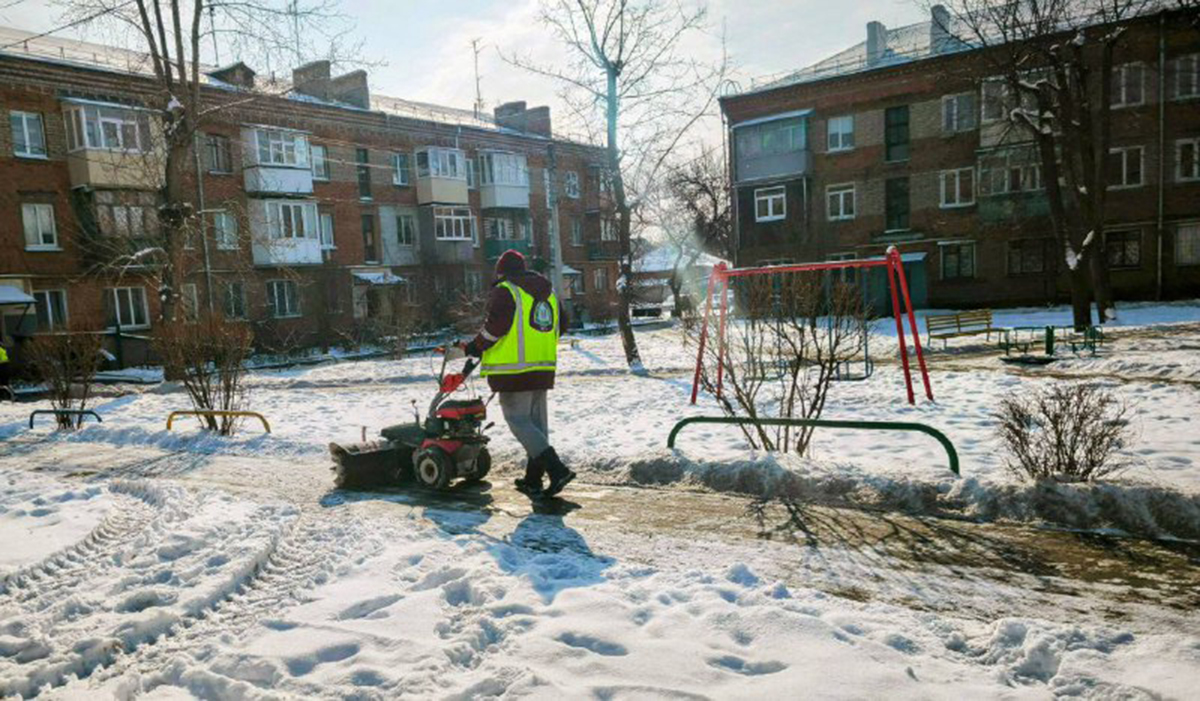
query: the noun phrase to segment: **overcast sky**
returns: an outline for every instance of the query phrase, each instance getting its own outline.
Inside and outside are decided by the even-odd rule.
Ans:
[[[536,22],[539,0],[393,0],[389,1],[347,0],[341,4],[363,40],[365,57],[384,63],[369,69],[371,90],[392,96],[467,108],[474,103],[475,89],[470,40],[479,37],[484,47],[479,60],[483,98],[489,108],[501,102],[519,99],[558,108],[554,84],[507,65],[499,53],[522,52],[540,60],[553,60],[557,48],[548,32]],[[708,0],[712,37],[700,39],[694,50],[712,55],[719,51],[719,37],[723,28],[737,81],[748,86],[750,78],[783,72],[809,64],[865,39],[865,24],[874,18],[894,27],[923,19],[918,0],[878,0],[874,2],[815,0]],[[59,11],[51,2],[26,0],[0,11],[0,24],[42,32],[58,25]],[[235,57],[222,55],[223,64]]]

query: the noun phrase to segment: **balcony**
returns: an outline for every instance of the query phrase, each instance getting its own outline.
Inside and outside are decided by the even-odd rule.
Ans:
[[[246,192],[252,194],[293,195],[309,195],[313,193],[312,171],[306,167],[251,165],[244,169],[244,183]]]
[[[419,204],[460,204],[464,205],[469,203],[468,188],[466,181],[452,178],[433,176],[418,176],[416,180],[417,199]]]
[[[589,241],[587,246],[588,254],[589,261],[598,261],[617,260],[620,256],[620,248],[619,241]]]
[[[312,171],[310,163],[308,138],[304,133],[280,128],[257,126],[250,126],[242,129],[242,143],[253,147],[243,148],[244,185],[248,194],[286,195],[310,195],[313,191]]]
[[[81,149],[68,154],[68,168],[72,187],[115,188],[137,190],[156,190],[163,188],[165,171],[160,157],[155,153],[142,153],[93,149]]]
[[[528,208],[530,204],[530,189],[528,185],[489,184],[480,186],[481,209],[497,208]]]
[[[134,190],[154,190],[162,188],[165,174],[163,144],[160,124],[152,111],[139,107],[71,98],[64,100],[63,118],[66,129],[69,173],[72,187],[115,188]]]
[[[438,204],[457,205],[469,203],[467,176],[467,165],[465,153],[459,149],[443,147],[425,147],[416,151],[416,189],[419,204]]]
[[[253,263],[257,266],[290,266],[317,265],[322,263],[322,251],[319,239],[315,238],[282,238],[274,239],[254,237],[252,244]]]
[[[532,247],[529,240],[518,240],[486,239],[484,242],[484,249],[485,257],[489,260],[496,260],[507,250],[515,250],[528,258],[531,255]]]
[[[511,208],[528,209],[530,202],[530,191],[527,158],[522,154],[499,151],[482,151],[479,159],[480,167],[479,172],[481,205],[482,209],[497,208]]]
[[[792,177],[804,175],[810,172],[812,168],[812,152],[806,149],[797,150],[761,155],[754,157],[742,157],[737,160],[737,179],[739,183],[755,181],[770,178]]]

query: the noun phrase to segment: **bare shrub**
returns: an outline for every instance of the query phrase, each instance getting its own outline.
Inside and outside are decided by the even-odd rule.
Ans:
[[[1130,410],[1111,390],[1089,383],[1061,384],[1010,394],[1002,398],[996,417],[999,421],[998,435],[1008,454],[1007,468],[1014,474],[1036,480],[1051,480],[1063,482],[1097,481],[1129,467],[1132,461],[1119,452],[1130,443],[1131,431],[1128,421]]]
[[[194,322],[162,324],[155,335],[154,343],[168,376],[177,378],[183,383],[195,411],[240,411],[246,406],[247,392],[243,382],[246,362],[252,351],[252,333],[246,324],[228,320],[212,314],[202,316]],[[237,417],[200,416],[201,426],[222,435],[232,435],[238,423]]]
[[[27,344],[27,352],[36,373],[47,386],[52,407],[57,410],[74,410],[81,411],[86,409],[101,358],[101,337],[84,331],[38,335]],[[82,424],[82,416],[56,415],[58,430],[74,430]]]
[[[716,335],[720,324],[715,303],[702,365],[701,383],[726,415],[753,418],[820,419],[839,366],[861,354],[868,329],[865,323],[860,288],[817,275],[796,272],[792,274],[760,275],[733,279],[737,313],[732,308],[726,322],[726,349],[722,359]],[[752,448],[806,454],[814,429],[809,427],[772,427],[749,423],[741,428]],[[687,326],[697,335],[705,324],[702,316]],[[718,392],[717,373],[723,374]]]

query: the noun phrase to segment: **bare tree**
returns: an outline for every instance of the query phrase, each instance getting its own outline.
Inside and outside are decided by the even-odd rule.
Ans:
[[[733,260],[733,223],[730,203],[728,178],[721,152],[714,149],[706,149],[699,156],[671,169],[668,175],[666,192],[657,199],[659,206],[655,208],[656,224],[673,251],[674,259],[673,272],[669,283],[675,299],[677,316],[684,313],[684,285],[688,283],[687,275],[694,267],[703,254],[710,254],[728,260]]]
[[[196,411],[239,411],[245,408],[247,392],[243,381],[252,346],[251,333],[246,325],[215,314],[203,314],[197,319],[182,323],[160,325],[155,334],[154,343],[168,376],[180,379]],[[199,417],[202,426],[221,435],[231,435],[236,427],[238,418],[226,415],[219,417],[210,414]]]
[[[723,352],[718,343],[707,343],[700,381],[726,415],[753,419],[774,418],[820,419],[830,390],[844,365],[862,354],[868,332],[859,287],[837,281],[828,274],[799,273],[737,278],[731,288],[736,294],[738,312],[724,322],[725,327],[726,347]],[[807,452],[812,435],[812,427],[770,427],[755,423],[741,426],[747,441],[754,449]],[[705,321],[702,317],[690,325],[692,335],[700,334]]]
[[[984,82],[984,101],[993,103],[1007,132],[996,138],[997,143],[1033,145],[1048,201],[1052,227],[1070,279],[1075,326],[1082,327],[1091,324],[1090,303],[1095,300],[1100,323],[1116,318],[1103,243],[1109,188],[1113,172],[1111,161],[1114,58],[1128,38],[1129,22],[1157,7],[1153,0],[954,0],[949,15],[938,20],[947,36],[963,47],[979,48],[991,75]]]
[[[51,404],[54,409],[73,411],[86,410],[101,357],[101,341],[99,336],[85,331],[68,332],[38,335],[29,342],[28,351],[31,362],[40,380],[47,386]],[[82,424],[83,415],[56,414],[58,430],[74,430]]]
[[[513,64],[557,81],[563,86],[562,95],[577,122],[586,129],[603,123],[607,177],[611,178],[616,210],[620,251],[617,316],[627,362],[636,370],[642,366],[630,319],[630,308],[634,293],[632,278],[634,212],[658,183],[658,175],[672,154],[680,147],[692,126],[712,110],[726,63],[724,56],[712,64],[688,56],[683,44],[706,31],[706,10],[702,7],[688,7],[680,0],[544,0],[540,18],[567,50],[566,65],[542,65],[520,56],[505,57]]]

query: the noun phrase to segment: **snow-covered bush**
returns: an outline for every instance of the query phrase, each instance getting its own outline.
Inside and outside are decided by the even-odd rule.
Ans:
[[[1130,460],[1120,452],[1129,444],[1131,433],[1128,422],[1129,408],[1110,390],[1092,383],[1058,384],[1008,395],[1002,398],[996,417],[999,421],[998,435],[1008,454],[1007,468],[1014,473],[1032,479],[1071,482],[1100,480],[1129,466]]]
[[[28,343],[27,352],[36,373],[47,388],[52,407],[56,409],[82,411],[86,409],[101,358],[101,338],[97,335],[84,331],[37,335]],[[81,425],[83,417],[57,414],[56,419],[59,430],[73,430]]]
[[[219,316],[208,314],[189,322],[178,321],[161,325],[156,332],[154,340],[155,349],[162,359],[166,376],[181,381],[189,395],[194,411],[238,411],[244,409],[247,395],[243,380],[247,360],[252,350],[252,333],[245,323],[227,320]],[[226,416],[201,416],[200,420],[204,428],[226,436],[232,434],[237,424],[237,418]]]

